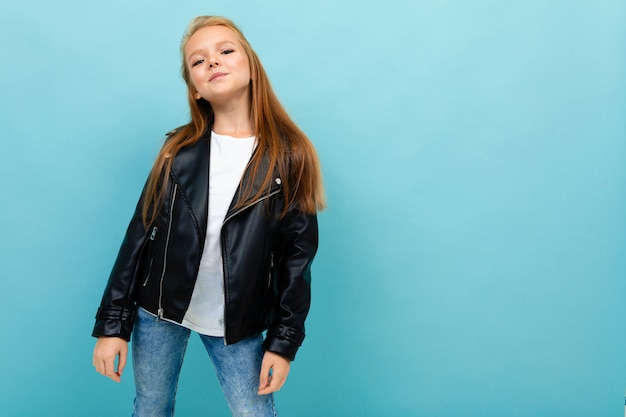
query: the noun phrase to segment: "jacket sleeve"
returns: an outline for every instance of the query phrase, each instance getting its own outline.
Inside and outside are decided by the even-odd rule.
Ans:
[[[141,204],[143,197],[142,193],[127,230],[104,292],[101,303],[96,315],[96,322],[92,333],[93,337],[106,336],[116,336],[130,341],[136,308],[133,299],[133,293],[141,263],[141,254],[147,240],[148,234],[143,225],[141,217]]]
[[[278,296],[275,304],[273,321],[270,325],[263,345],[265,349],[279,354],[293,361],[297,351],[305,336],[304,323],[309,310],[311,297],[311,264],[316,253],[318,244],[318,233],[317,216],[306,214],[296,210],[292,210],[281,220],[280,233],[280,254],[277,273]]]

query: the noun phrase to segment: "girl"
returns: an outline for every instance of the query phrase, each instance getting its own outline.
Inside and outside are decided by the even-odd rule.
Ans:
[[[316,212],[323,208],[324,202],[318,159],[311,143],[279,104],[256,53],[233,22],[221,17],[203,16],[193,19],[181,42],[182,74],[186,83],[192,121],[169,133],[151,171],[123,241],[98,310],[93,334],[97,339],[93,362],[97,372],[119,382],[126,363],[130,333],[136,389],[134,416],[173,416],[178,376],[191,330],[198,333],[213,363],[233,416],[276,416],[272,394],[283,386],[295,355],[304,338],[304,323],[310,305],[310,268],[318,243]]]

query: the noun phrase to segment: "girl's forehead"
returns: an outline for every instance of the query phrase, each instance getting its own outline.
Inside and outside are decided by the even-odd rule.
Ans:
[[[189,38],[187,45],[199,43],[206,44],[213,44],[230,41],[231,42],[239,43],[239,40],[235,32],[230,28],[223,26],[208,26],[199,29]]]
[[[184,47],[184,54],[186,58],[196,53],[201,53],[204,51],[217,49],[223,47],[224,44],[229,44],[234,46],[241,47],[242,45],[236,33],[228,27],[222,26],[208,26],[199,29],[190,36]]]

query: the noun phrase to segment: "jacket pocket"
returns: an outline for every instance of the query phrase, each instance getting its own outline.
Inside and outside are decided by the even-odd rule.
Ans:
[[[263,291],[262,302],[262,310],[263,324],[266,329],[273,321],[274,313],[274,305],[276,300],[277,288],[277,264],[274,253],[270,252],[269,269],[267,273],[265,287],[261,290]]]
[[[153,253],[156,236],[158,232],[158,227],[154,226],[148,240],[147,241],[147,245],[145,249],[145,253],[142,256],[144,262],[148,261],[148,266],[142,274],[142,286],[146,287],[149,281],[153,263]]]

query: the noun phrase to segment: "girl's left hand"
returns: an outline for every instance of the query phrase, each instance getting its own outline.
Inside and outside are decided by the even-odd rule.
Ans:
[[[259,395],[266,395],[280,390],[286,381],[290,368],[290,361],[287,359],[275,353],[269,351],[265,351],[262,363],[260,377],[260,384],[258,392]]]

